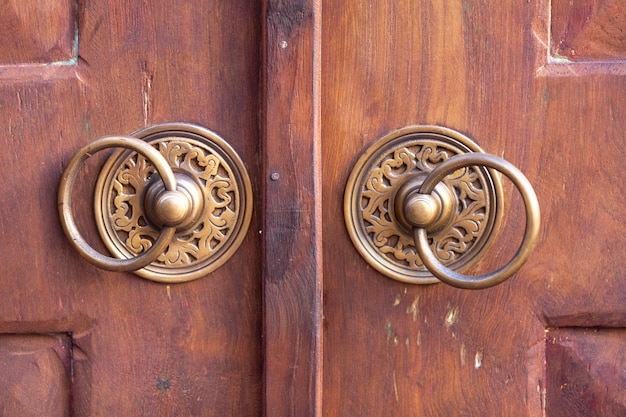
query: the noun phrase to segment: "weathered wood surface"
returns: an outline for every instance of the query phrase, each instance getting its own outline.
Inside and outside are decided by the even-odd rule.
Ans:
[[[593,61],[583,68],[558,61],[560,77],[544,67],[556,60],[549,58],[546,44],[550,2],[424,1],[399,1],[323,2],[322,43],[322,148],[324,243],[324,413],[332,416],[543,416],[545,389],[545,328],[551,326],[626,326],[626,315],[623,308],[626,284],[626,225],[626,199],[620,188],[625,171],[626,79],[618,61],[609,66]],[[527,175],[539,196],[543,221],[539,245],[526,266],[506,283],[486,291],[462,291],[442,285],[415,287],[392,281],[371,269],[354,249],[343,224],[343,191],[350,172],[359,155],[386,132],[411,124],[436,124],[456,129],[473,138],[483,149],[511,161]],[[518,244],[524,219],[519,200],[507,182],[505,223],[499,242],[476,272],[485,272],[509,260]]]
[[[225,1],[196,1],[173,5],[169,1],[100,1],[78,2],[78,55],[76,64],[41,67],[30,65],[0,67],[0,188],[3,192],[0,207],[0,236],[4,247],[0,256],[0,333],[41,333],[60,332],[72,335],[74,372],[70,407],[74,416],[143,416],[166,415],[191,416],[260,415],[262,402],[261,287],[260,210],[256,211],[248,237],[228,264],[206,277],[184,285],[159,285],[128,274],[109,273],[91,266],[72,249],[60,228],[56,204],[56,192],[61,173],[71,156],[82,146],[103,135],[128,134],[147,125],[175,121],[197,123],[216,131],[232,144],[247,165],[260,206],[259,142],[258,124],[261,11],[257,2],[244,0]],[[81,173],[81,183],[76,188],[74,216],[95,246],[99,238],[89,231],[93,216],[92,198],[87,192],[89,183],[95,181],[98,167],[91,163]],[[8,55],[1,48],[21,47],[0,43],[0,56]]]
[[[626,415],[626,380],[624,376],[626,369],[626,331],[622,329],[593,329],[566,328],[552,330],[548,333],[546,343],[546,365],[547,369],[546,390],[546,415],[552,417],[616,417]]]
[[[626,81],[622,47],[609,48],[613,26],[603,31],[601,49],[586,49],[600,32],[592,24],[586,33],[579,22],[613,22],[602,9],[621,10],[618,2],[586,2],[582,12],[559,8],[568,2],[460,1],[372,1],[266,0],[261,4],[245,0],[184,2],[172,13],[170,1],[145,2],[80,2],[69,18],[77,21],[79,47],[74,59],[62,65],[42,65],[65,57],[33,58],[32,51],[46,50],[17,35],[0,45],[0,190],[0,237],[4,243],[0,266],[0,333],[71,335],[74,380],[69,398],[72,415],[303,416],[544,416],[547,397],[553,405],[562,400],[549,378],[562,356],[546,348],[546,328],[625,327],[626,249],[626,202],[619,179],[623,176]],[[542,207],[543,227],[539,246],[527,265],[507,283],[485,291],[467,292],[442,285],[415,287],[395,282],[370,269],[352,246],[344,226],[342,204],[346,179],[359,154],[386,132],[411,124],[440,124],[466,133],[488,152],[504,157],[523,170],[535,187]],[[214,129],[231,143],[248,166],[255,190],[255,216],[247,239],[230,262],[206,278],[183,285],[154,284],[130,275],[102,272],[80,259],[63,237],[56,213],[56,189],[63,167],[78,148],[102,135],[128,133],[144,126],[167,121],[188,121]],[[507,216],[499,242],[476,272],[491,270],[513,255],[523,228],[523,210],[511,187],[507,186]],[[90,183],[96,178],[97,164],[89,163],[77,188],[75,215],[94,245],[99,241],[91,223]],[[580,60],[551,48],[559,35],[574,33]],[[43,40],[62,38],[49,26],[25,25]],[[73,40],[56,50],[72,52]],[[75,5],[59,2],[59,11]],[[31,52],[15,56],[13,48]]]
[[[264,411],[266,416],[321,416],[322,354],[321,326],[322,320],[322,273],[321,258],[322,242],[320,150],[320,37],[320,3],[312,0],[266,0],[264,4],[263,81],[262,127],[264,148],[263,161],[263,189],[264,296]]]
[[[77,56],[77,11],[76,2],[69,0],[3,0],[2,5],[2,12],[0,16],[0,65],[12,65],[47,64],[72,61]]]
[[[71,407],[72,351],[72,345],[70,336],[66,334],[37,335],[27,334],[25,335],[0,335],[0,411],[0,415],[7,416],[34,417],[44,416],[57,417],[64,417],[70,414]]]

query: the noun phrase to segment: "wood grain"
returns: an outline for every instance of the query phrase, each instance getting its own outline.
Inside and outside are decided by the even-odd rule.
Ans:
[[[546,59],[545,46],[535,29],[549,25],[549,2],[521,2],[455,1],[402,1],[324,2],[322,30],[322,148],[324,243],[324,411],[329,415],[521,416],[538,417],[546,414],[542,395],[545,328],[550,325],[573,326],[588,323],[594,326],[623,326],[626,264],[620,254],[626,251],[625,198],[614,186],[623,175],[626,79],[597,65],[587,77],[575,68],[564,68],[560,78],[541,71]],[[343,224],[343,191],[354,162],[371,144],[391,130],[414,124],[435,124],[455,129],[474,139],[482,148],[515,164],[528,176],[538,195],[544,224],[537,250],[519,273],[501,286],[482,291],[462,291],[442,285],[410,286],[391,280],[372,270],[354,249]],[[505,182],[506,214],[499,240],[474,273],[486,272],[506,263],[517,247],[524,223],[523,209],[510,184]]]
[[[550,330],[546,342],[546,366],[547,370],[546,403],[547,416],[556,417],[601,417],[622,416],[626,414],[626,383],[624,376],[626,365],[626,331],[622,329],[600,329],[569,328]]]
[[[43,415],[53,417],[64,417],[70,414],[71,409],[72,345],[69,335],[59,334],[38,335],[34,334],[0,335],[0,368],[2,372],[0,376],[0,414],[4,416],[38,417]]]
[[[0,261],[0,294],[0,332],[71,332],[74,346],[74,376],[71,410],[75,416],[143,416],[166,415],[190,416],[261,415],[261,241],[252,230],[260,230],[258,212],[254,217],[248,237],[233,258],[216,272],[187,285],[154,284],[131,274],[108,273],[91,266],[71,248],[59,224],[56,203],[57,185],[67,161],[81,146],[105,135],[130,133],[145,126],[163,122],[187,121],[213,129],[230,143],[246,163],[257,194],[260,188],[258,111],[259,107],[260,7],[255,1],[239,0],[225,2],[197,0],[178,5],[174,14],[171,2],[79,1],[79,57],[76,65],[67,65],[62,78],[42,70],[43,77],[34,75],[32,67],[14,72],[0,83],[0,159],[2,199],[0,206],[0,237],[4,243]],[[74,216],[95,246],[100,238],[89,231],[93,210],[89,186],[96,179],[100,153],[81,173],[76,189]]]
[[[572,2],[567,0],[556,0],[551,2],[552,52],[553,56],[564,58],[573,61],[587,61],[622,60],[626,58],[626,33],[624,29],[626,25],[626,4],[619,0],[588,0]]]
[[[0,333],[71,333],[73,369],[70,408],[74,416],[148,416],[161,414],[183,416],[543,416],[565,399],[555,388],[547,393],[545,358],[564,364],[569,356],[546,345],[546,328],[579,326],[625,327],[626,271],[626,199],[619,183],[625,172],[626,84],[621,56],[581,72],[581,62],[559,62],[559,71],[550,71],[550,2],[463,0],[445,2],[426,0],[368,1],[273,0],[191,1],[178,4],[174,14],[168,1],[80,1],[75,14],[80,42],[75,63],[61,66],[12,65],[40,59],[8,54],[8,66],[0,66],[0,190],[0,237],[4,245],[0,257]],[[439,285],[411,286],[390,280],[370,268],[353,247],[343,224],[343,191],[352,166],[365,149],[389,131],[412,124],[438,124],[471,136],[483,149],[513,162],[528,176],[539,197],[543,219],[541,240],[529,263],[510,281],[489,290],[470,292]],[[203,279],[182,285],[155,284],[132,275],[103,272],[83,261],[66,242],[56,216],[56,188],[64,166],[77,149],[105,134],[127,134],[144,126],[167,121],[195,122],[214,130],[231,143],[248,166],[256,197],[254,219],[243,245],[226,265]],[[474,272],[481,273],[503,264],[515,251],[524,226],[523,209],[509,183],[506,187],[506,224],[490,254]],[[92,225],[91,187],[105,153],[87,163],[77,187],[75,217],[94,246],[99,238]],[[583,347],[596,342],[609,356],[580,354],[585,363],[618,358],[621,339],[596,337],[592,340],[574,333]],[[37,30],[30,12],[15,20]],[[53,31],[44,25],[42,38],[51,40]],[[603,397],[603,404],[624,404],[615,398]]]
[[[263,119],[263,180],[265,184],[263,202],[264,226],[262,231],[264,244],[264,416],[321,416],[322,341],[321,337],[322,299],[320,182],[319,53],[319,37],[320,11],[318,2],[309,0],[266,0],[264,4]]]
[[[2,4],[2,12],[0,16],[0,65],[33,64],[68,62],[76,59],[77,47],[77,14],[76,3],[72,0],[4,0]]]

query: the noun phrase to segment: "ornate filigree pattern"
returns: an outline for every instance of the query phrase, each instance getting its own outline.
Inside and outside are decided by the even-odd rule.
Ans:
[[[399,227],[392,210],[394,192],[410,177],[425,172],[430,172],[437,165],[457,153],[434,144],[427,144],[423,146],[402,147],[385,155],[377,166],[373,167],[368,177],[364,179],[360,197],[363,226],[372,245],[385,255],[389,261],[401,267],[418,270],[426,270],[417,253],[412,234]],[[433,235],[433,251],[444,264],[452,263],[468,250],[480,236],[488,210],[485,197],[484,186],[476,169],[463,169],[446,179],[446,184],[453,189],[457,199],[458,209],[452,224]]]
[[[177,234],[165,253],[156,261],[166,267],[172,267],[191,264],[211,253],[218,251],[224,245],[237,220],[239,209],[237,205],[239,194],[231,169],[221,157],[187,143],[173,140],[158,142],[158,149],[166,158],[172,167],[196,178],[205,196],[204,216],[194,227]],[[121,165],[112,183],[110,214],[112,227],[119,239],[134,256],[148,249],[160,233],[158,229],[146,219],[142,209],[145,192],[155,170],[141,155],[135,153]]]
[[[448,129],[435,127],[414,127],[391,133],[371,147],[359,160],[355,166],[347,187],[345,199],[347,228],[355,245],[368,262],[381,272],[393,278],[409,282],[427,283],[436,281],[424,266],[415,246],[413,232],[396,217],[396,195],[403,184],[418,178],[422,179],[440,163],[459,153],[481,151],[473,142],[461,135]],[[432,250],[442,263],[457,270],[475,261],[476,255],[485,249],[490,235],[497,228],[501,215],[496,208],[495,200],[501,189],[498,178],[493,178],[489,170],[482,167],[461,168],[441,181],[449,189],[454,201],[454,214],[447,223],[439,229],[429,232]]]
[[[211,132],[189,125],[183,126],[200,132],[149,130],[143,138],[160,152],[165,157],[177,177],[179,188],[182,181],[200,190],[197,203],[200,208],[185,226],[179,226],[172,241],[162,255],[152,264],[137,272],[140,276],[163,282],[181,282],[200,277],[222,265],[234,252],[241,243],[251,219],[251,185],[243,164],[234,151],[220,138]],[[101,205],[96,221],[107,247],[117,256],[129,258],[134,257],[150,248],[160,234],[160,227],[151,220],[146,205],[146,196],[159,179],[154,166],[140,154],[124,150],[113,154],[103,169],[96,188],[96,204]]]

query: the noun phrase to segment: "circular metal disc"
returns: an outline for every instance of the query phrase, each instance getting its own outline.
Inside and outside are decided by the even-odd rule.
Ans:
[[[458,154],[473,152],[483,152],[481,148],[464,135],[446,128],[435,126],[411,126],[390,133],[372,145],[357,161],[348,180],[344,197],[344,212],[347,229],[356,248],[370,265],[388,277],[408,283],[427,284],[440,282],[425,267],[417,252],[412,231],[397,218],[395,205],[397,193],[407,181],[421,180],[440,163]],[[492,235],[498,231],[502,218],[503,208],[502,187],[498,173],[483,167],[469,167],[460,169],[446,177],[438,186],[446,186],[454,197],[455,213],[446,224],[429,233],[432,250],[443,264],[454,270],[462,270],[474,265],[488,248]]]
[[[189,124],[178,123],[153,126],[136,132],[132,136],[142,139],[158,150],[167,160],[177,177],[183,177],[186,183],[196,184],[202,194],[201,211],[194,222],[178,229],[169,246],[155,262],[135,272],[138,276],[155,281],[171,283],[185,282],[202,277],[224,264],[240,246],[250,224],[252,213],[252,187],[244,164],[229,144],[216,134],[204,128]],[[132,258],[146,251],[153,243],[160,232],[159,227],[151,222],[143,204],[151,182],[160,181],[153,165],[141,155],[127,150],[120,150],[113,153],[99,174],[95,192],[96,221],[101,237],[112,254],[120,258]]]

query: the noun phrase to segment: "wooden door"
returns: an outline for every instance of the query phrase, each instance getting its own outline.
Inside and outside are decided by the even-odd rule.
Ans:
[[[254,1],[77,1],[18,1],[3,1],[0,16],[0,160],[1,177],[0,232],[2,243],[0,282],[0,416],[249,416],[261,414],[261,257],[259,233],[259,211],[255,212],[249,236],[227,264],[202,279],[179,285],[158,284],[129,274],[106,272],[87,263],[71,248],[60,227],[55,194],[65,165],[80,148],[104,135],[125,135],[156,123],[185,121],[205,126],[223,136],[244,160],[257,193],[260,189],[258,108],[261,29],[260,6]],[[90,160],[74,190],[74,215],[93,246],[100,240],[93,225],[93,202],[88,190],[95,180],[100,166]],[[106,151],[97,154],[101,162]]]
[[[166,1],[8,1],[0,15],[0,161],[1,175],[0,233],[3,243],[0,283],[0,414],[24,416],[109,415],[434,416],[624,416],[625,262],[625,200],[621,192],[626,84],[623,1],[585,0],[572,5],[567,1],[366,1],[215,1],[167,2]],[[343,191],[353,164],[367,147],[391,130],[414,124],[442,125],[467,134],[487,151],[513,162],[526,173],[539,195],[543,221],[540,243],[528,264],[506,283],[484,291],[460,290],[443,285],[411,286],[386,278],[367,265],[354,248],[345,229],[342,209]],[[247,165],[255,192],[255,217],[242,247],[226,265],[204,278],[181,285],[157,284],[131,275],[101,271],[82,260],[67,243],[57,219],[56,190],[64,165],[79,148],[105,134],[127,134],[144,126],[171,121],[193,122],[214,130],[231,143]],[[524,222],[521,204],[510,184],[506,189],[508,211],[498,245],[475,272],[491,270],[515,252]],[[83,169],[83,184],[77,185],[75,215],[95,246],[90,191],[103,154]]]
[[[323,415],[333,416],[626,416],[626,330],[626,261],[625,197],[623,192],[626,127],[626,83],[625,2],[619,1],[580,0],[526,1],[373,1],[323,1],[321,82],[323,209],[324,344]],[[485,151],[508,159],[527,175],[539,196],[543,225],[537,249],[523,269],[507,282],[483,291],[460,290],[444,285],[413,286],[390,280],[374,270],[358,255],[343,224],[343,191],[354,163],[367,148],[390,131],[415,124],[440,125],[460,131],[474,139]],[[474,273],[487,272],[508,261],[519,243],[525,214],[512,186],[505,183],[506,215],[499,242]]]

